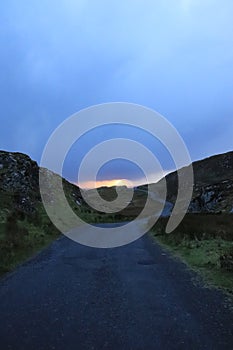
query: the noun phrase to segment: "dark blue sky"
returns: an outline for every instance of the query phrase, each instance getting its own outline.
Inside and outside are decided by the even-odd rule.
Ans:
[[[67,117],[81,109],[94,104],[113,101],[131,102],[144,105],[156,110],[167,118],[177,129],[185,141],[193,160],[213,154],[232,150],[233,116],[233,1],[204,0],[148,1],[141,0],[109,1],[70,0],[46,1],[7,0],[1,1],[0,8],[1,29],[0,33],[1,53],[0,60],[1,74],[0,85],[1,107],[1,149],[24,152],[39,162],[43,148],[52,131]],[[104,131],[97,131],[73,147],[65,163],[64,175],[73,181],[76,177],[76,170],[81,157],[91,145],[106,138]],[[130,130],[118,130],[109,127],[107,134],[109,139],[117,134],[136,138],[157,153],[166,170],[172,169],[173,165],[165,150],[147,135]],[[142,176],[132,166],[115,162],[111,167],[106,166],[106,171],[102,173],[101,178]]]

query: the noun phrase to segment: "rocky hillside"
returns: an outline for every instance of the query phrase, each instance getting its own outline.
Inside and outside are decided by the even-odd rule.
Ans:
[[[229,152],[227,153],[214,156],[193,163],[194,177],[194,184],[192,201],[190,202],[189,212],[193,212],[198,213],[203,212],[233,212],[233,152]],[[174,204],[177,196],[177,172],[172,172],[166,176],[167,188],[167,201],[168,201]],[[159,195],[159,188],[160,182],[156,186]],[[145,189],[145,185],[139,188]]]
[[[21,153],[13,153],[4,151],[0,151],[0,193],[1,197],[0,210],[6,211],[14,209],[23,211],[25,214],[33,213],[41,203],[41,198],[39,188],[39,167],[35,161],[31,160],[29,156]],[[79,188],[76,186],[63,179],[63,185],[68,197],[73,198],[74,202],[78,200],[81,201],[81,196]],[[48,182],[51,176],[55,177],[59,176],[46,169],[41,170],[45,172]]]
[[[42,204],[39,187],[39,168],[36,162],[32,160],[26,154],[0,151],[0,253],[0,274],[12,269],[16,264],[30,256],[57,237],[60,233],[52,223],[46,213]],[[92,212],[82,200],[79,188],[63,179],[63,187],[67,198],[73,210],[78,212],[79,216],[88,220]],[[57,183],[51,180],[60,177],[47,169],[41,169],[45,174],[45,180],[49,188],[48,196],[48,201],[52,200],[53,194],[53,188],[51,188],[51,183]]]
[[[233,212],[233,152],[229,152],[224,154],[218,155],[199,161],[193,163],[194,175],[194,188],[193,199],[190,208],[190,212],[209,212],[216,211]]]

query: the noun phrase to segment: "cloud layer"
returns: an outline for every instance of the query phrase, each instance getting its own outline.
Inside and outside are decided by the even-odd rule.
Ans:
[[[113,101],[125,101],[145,105],[158,111],[173,123],[185,140],[193,159],[201,158],[211,154],[223,152],[232,149],[233,114],[233,4],[231,0],[220,3],[216,0],[147,1],[138,0],[116,1],[61,0],[57,1],[23,1],[10,0],[0,4],[1,30],[0,34],[1,50],[0,64],[1,68],[0,90],[2,111],[1,136],[1,148],[9,150],[25,152],[38,161],[44,146],[51,132],[66,118],[80,109],[95,104]],[[91,139],[77,145],[76,154],[72,150],[63,174],[74,182],[79,156],[87,151],[89,144],[105,138],[103,131],[98,131]],[[172,169],[172,164],[161,148],[155,147],[149,136],[142,134],[136,137],[131,129],[128,134],[140,139],[146,145],[150,144],[164,162],[164,169]],[[117,167],[106,170],[102,177],[111,177]],[[118,132],[113,129],[108,129],[108,138]],[[130,171],[123,167],[122,178],[128,170],[131,177]],[[135,179],[142,175],[135,171]]]

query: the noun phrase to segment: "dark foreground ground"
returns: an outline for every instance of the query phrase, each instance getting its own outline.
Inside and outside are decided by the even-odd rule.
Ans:
[[[233,314],[226,305],[226,299],[219,291],[207,289],[193,283],[193,274],[189,272],[183,264],[173,259],[147,236],[127,246],[113,249],[95,249],[79,245],[64,237],[53,243],[50,247],[6,277],[0,280],[0,349],[31,350],[118,349],[164,349],[222,349],[220,350],[233,349]]]

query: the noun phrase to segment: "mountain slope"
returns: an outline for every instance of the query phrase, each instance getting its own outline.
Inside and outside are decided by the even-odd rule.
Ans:
[[[233,208],[233,152],[228,152],[228,153],[212,156],[203,160],[193,162],[194,179],[194,183],[192,200],[189,207],[189,212],[217,212],[221,211],[226,212],[231,212]],[[165,177],[167,185],[167,201],[168,201],[174,204],[176,200],[178,184],[177,179],[177,173],[176,171],[169,174]],[[161,181],[156,184],[156,190],[159,196]],[[139,186],[138,188],[145,189],[145,186]]]
[[[41,199],[39,187],[39,166],[25,154],[2,151],[0,151],[0,252],[0,272],[6,271],[14,267],[16,263],[26,258],[58,236],[60,233],[51,222],[44,209]],[[90,210],[81,199],[80,189],[76,186],[63,179],[63,187],[67,198],[73,210],[78,211],[83,218],[88,217]],[[44,168],[40,169],[45,173],[47,182],[51,182],[51,177],[55,178],[60,176]]]

